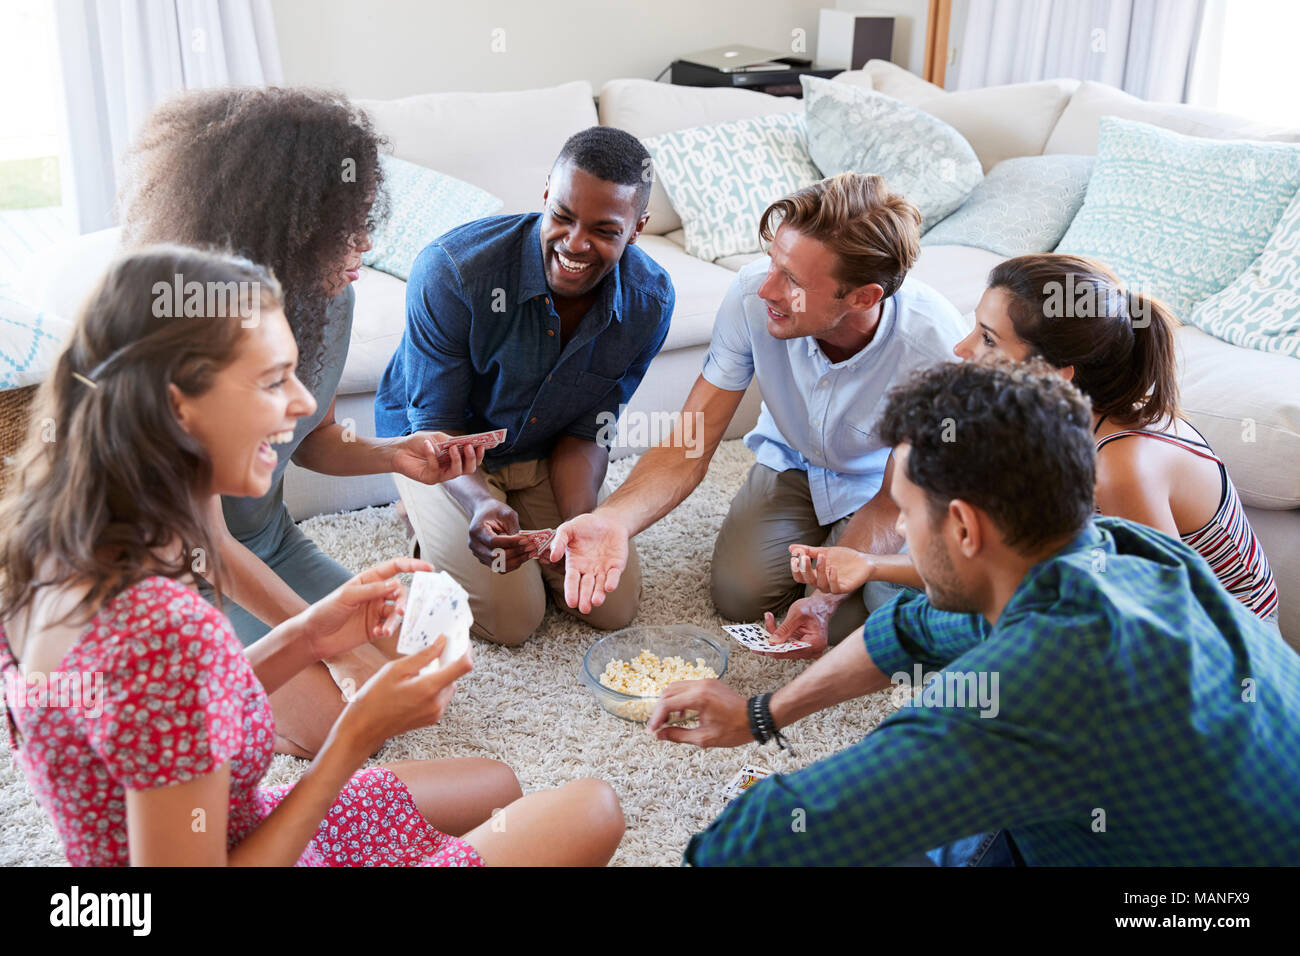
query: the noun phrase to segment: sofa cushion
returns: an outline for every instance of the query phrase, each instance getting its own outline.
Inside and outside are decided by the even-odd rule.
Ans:
[[[1300,130],[1265,125],[1228,114],[1181,104],[1151,103],[1104,83],[1086,81],[1081,83],[1062,113],[1042,151],[1046,153],[1093,154],[1097,152],[1099,137],[1099,121],[1103,115],[1139,121],[1192,136],[1215,139],[1244,139],[1286,142],[1300,142]]]
[[[668,334],[660,352],[709,344],[717,311],[727,290],[736,279],[732,271],[688,254],[681,244],[666,236],[643,236],[637,241],[640,248],[668,272],[675,288],[676,302]]]
[[[1181,399],[1184,414],[1205,436],[1225,464],[1245,504],[1259,508],[1282,509],[1300,507],[1300,367],[1297,359],[1240,348],[1186,325],[1176,333]]]
[[[980,162],[966,140],[954,128],[926,112],[887,95],[811,76],[802,76],[807,122],[809,153],[825,177],[851,172],[881,175],[892,190],[903,195],[920,210],[922,232],[958,208],[983,177]]]
[[[1092,156],[1055,155],[1015,157],[998,164],[976,187],[963,205],[928,231],[922,238],[922,245],[964,245],[980,247],[1006,257],[1050,252],[1056,247],[1082,205],[1095,160]]]
[[[661,180],[684,225],[687,252],[711,262],[720,257],[759,250],[758,225],[762,212],[774,201],[823,178],[807,153],[805,118],[797,113],[754,117],[741,121],[675,131],[644,141],[653,159],[656,178]]]
[[[1059,79],[995,86],[949,93],[890,62],[873,60],[864,65],[863,72],[870,76],[874,89],[923,110],[951,125],[970,143],[986,172],[1007,158],[1040,154],[1078,84],[1077,80]]]
[[[1181,320],[1187,318],[1195,304],[1224,288],[1246,269],[1263,250],[1283,212],[1300,187],[1300,145],[1193,138],[1143,123],[1103,116],[1097,163],[1082,207],[1055,251],[1095,258],[1109,267],[1136,291],[1163,299]]]
[[[601,124],[620,128],[643,140],[678,130],[774,114],[803,112],[803,104],[797,99],[773,96],[751,90],[687,87],[641,79],[614,79],[601,87],[599,99],[599,119]],[[645,229],[646,234],[663,235],[681,228],[681,219],[673,208],[661,182],[656,179],[649,202],[650,218]]]
[[[353,284],[355,300],[349,352],[337,391],[341,395],[375,391],[390,359],[397,349],[405,329],[405,282],[386,273],[364,266],[357,281]]]
[[[407,278],[415,259],[423,248],[450,229],[468,222],[497,212],[503,203],[500,199],[470,184],[425,167],[390,156],[380,156],[385,178],[384,187],[389,199],[389,215],[372,236],[372,247],[363,256],[363,264],[403,280]]]
[[[1236,345],[1289,356],[1300,359],[1300,192],[1296,192],[1260,256],[1226,288],[1196,305],[1188,321],[1207,332]],[[1292,373],[1300,378],[1300,363]]]
[[[394,156],[466,181],[501,198],[505,214],[539,210],[547,176],[563,144],[570,135],[598,123],[591,87],[585,80],[552,87],[520,91],[480,93],[460,92],[423,94],[395,100],[356,100],[356,104],[368,114],[378,132],[390,141]]]
[[[962,245],[930,245],[922,247],[921,252],[910,273],[945,296],[963,316],[971,317],[986,287],[988,274],[1005,257],[984,249]]]

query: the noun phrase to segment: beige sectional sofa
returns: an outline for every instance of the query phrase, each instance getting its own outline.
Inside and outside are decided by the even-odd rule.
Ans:
[[[686,127],[803,109],[801,102],[748,91],[686,88],[636,79],[618,79],[603,86],[597,103],[585,81],[514,93],[435,93],[398,100],[361,102],[397,156],[466,180],[503,198],[505,213],[538,210],[548,168],[567,135],[598,122],[623,128],[643,138]],[[1235,347],[1189,327],[1178,332],[1185,414],[1203,431],[1227,463],[1274,568],[1281,593],[1283,634],[1300,647],[1300,360]],[[1147,103],[1100,83],[1057,80],[948,93],[893,65],[874,60],[863,70],[843,74],[837,79],[871,87],[932,113],[957,128],[970,141],[986,171],[1004,158],[1045,153],[1096,153],[1098,118],[1119,114],[1197,136],[1300,141],[1300,132],[1263,127],[1234,117],[1191,108]],[[677,305],[669,337],[631,403],[634,412],[672,411],[679,407],[701,367],[717,307],[735,272],[754,255],[705,262],[685,252],[680,221],[659,185],[654,186],[642,248],[668,270],[677,289]],[[373,433],[372,401],[375,387],[403,332],[405,283],[386,274],[366,269],[356,286],[357,302],[350,354],[339,391],[337,418],[352,419],[360,433]],[[113,251],[114,229],[81,238],[38,264],[31,277],[43,307],[67,315]],[[290,466],[286,498],[296,518],[392,501],[397,495],[389,477],[326,478]],[[966,246],[926,246],[913,273],[946,295],[964,315],[973,311],[997,254]],[[742,435],[756,420],[759,396],[752,387],[728,436]]]

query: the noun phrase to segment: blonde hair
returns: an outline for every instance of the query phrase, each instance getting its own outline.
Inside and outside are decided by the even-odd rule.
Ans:
[[[759,233],[764,243],[770,243],[781,223],[828,246],[839,262],[835,277],[841,284],[836,296],[844,296],[849,290],[873,283],[882,286],[884,299],[896,293],[919,254],[921,216],[916,207],[902,196],[889,191],[883,178],[877,175],[846,172],[819,181],[771,204],[760,218]]]

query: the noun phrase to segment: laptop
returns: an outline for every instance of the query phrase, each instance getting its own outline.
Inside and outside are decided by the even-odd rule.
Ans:
[[[682,61],[711,68],[726,73],[771,70],[789,70],[793,60],[781,52],[741,45],[730,45],[688,54],[678,57]]]

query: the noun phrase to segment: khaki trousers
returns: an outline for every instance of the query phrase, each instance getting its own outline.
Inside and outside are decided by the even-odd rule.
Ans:
[[[471,632],[484,640],[507,645],[519,645],[534,633],[545,615],[548,590],[554,594],[557,606],[596,628],[615,629],[627,626],[636,615],[642,584],[639,559],[633,542],[629,542],[629,560],[618,587],[601,606],[584,615],[564,604],[562,567],[531,559],[510,573],[498,573],[480,562],[468,548],[469,516],[442,485],[426,485],[394,473],[394,479],[419,542],[421,558],[450,574],[468,592],[474,621]],[[518,512],[521,530],[555,528],[562,522],[549,478],[549,461],[544,459],[509,464],[497,472],[482,472],[492,495]],[[607,485],[600,490],[600,501],[609,493]]]
[[[852,516],[847,516],[826,527],[817,520],[806,473],[797,469],[778,472],[759,463],[753,464],[740,491],[735,496],[716,540],[712,562],[711,583],[712,599],[719,613],[730,620],[745,623],[760,623],[765,612],[772,611],[780,621],[784,607],[815,590],[794,580],[790,568],[789,545],[829,546],[836,543]],[[843,601],[829,620],[829,642],[834,645],[865,622],[868,612],[862,588]]]

